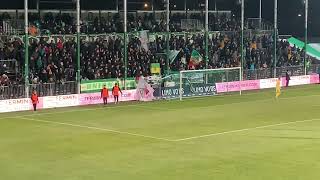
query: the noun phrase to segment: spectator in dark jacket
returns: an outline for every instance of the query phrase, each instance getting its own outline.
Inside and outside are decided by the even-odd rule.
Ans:
[[[287,69],[286,76],[286,87],[288,87],[289,86],[290,76],[288,71]]]

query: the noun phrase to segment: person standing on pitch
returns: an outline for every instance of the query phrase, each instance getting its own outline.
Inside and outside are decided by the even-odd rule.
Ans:
[[[278,99],[278,98],[281,94],[281,78],[279,77],[276,82],[276,99]]]
[[[286,87],[288,87],[289,86],[290,76],[288,71],[287,69],[286,76]]]
[[[103,100],[103,104],[106,105],[107,105],[107,101],[109,94],[108,90],[106,86],[105,84],[101,91],[101,97]]]
[[[122,92],[120,88],[116,82],[115,85],[112,90],[112,94],[114,97],[114,101],[116,105],[119,101],[119,91],[122,95]]]
[[[33,92],[31,96],[31,100],[33,105],[34,111],[37,111],[37,105],[39,102],[37,93],[34,89]]]

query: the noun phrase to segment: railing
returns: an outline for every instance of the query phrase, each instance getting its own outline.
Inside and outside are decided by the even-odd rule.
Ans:
[[[19,72],[19,68],[18,63],[16,59],[10,59],[4,60],[0,59],[0,68],[3,68],[3,71],[8,74],[15,74],[15,75]],[[0,72],[1,74],[1,70]]]
[[[1,29],[0,34],[5,35],[18,35],[23,33],[24,32],[23,29],[23,25],[24,25],[23,21],[21,22],[17,20],[13,21],[9,20],[4,21],[0,22]]]
[[[245,80],[268,79],[267,78],[281,77],[285,76],[287,71],[288,71],[289,75],[292,76],[300,76],[305,75],[304,65],[303,67],[302,65],[300,66],[281,67],[277,67],[275,72],[273,68],[264,69],[248,70],[244,70],[243,75]],[[307,68],[307,75],[314,74],[318,74],[319,72],[320,64],[314,64]]]
[[[260,22],[260,18],[248,18],[247,21],[246,25],[248,29],[254,29],[258,30],[256,29],[263,30],[272,30],[273,28],[273,27],[272,23],[267,22],[263,19],[262,18]]]
[[[75,94],[77,91],[77,83],[75,82],[67,82],[63,83],[53,83],[35,84],[31,84],[29,87],[28,98],[31,94],[33,90],[37,91],[39,96],[53,96],[60,95]],[[0,86],[0,99],[9,99],[22,98],[27,97],[25,92],[26,92],[25,86],[23,85],[12,85],[8,86]]]

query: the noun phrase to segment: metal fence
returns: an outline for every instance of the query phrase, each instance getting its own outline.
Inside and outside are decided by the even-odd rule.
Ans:
[[[249,80],[264,79],[278,77],[283,76],[281,77],[285,76],[287,71],[288,71],[289,75],[292,76],[299,76],[307,74],[307,75],[314,74],[318,74],[320,69],[320,64],[314,64],[309,67],[307,67],[307,71],[305,74],[305,70],[303,65],[298,66],[282,67],[277,67],[275,72],[273,68],[264,69],[248,70],[244,70],[243,74],[244,80]]]
[[[0,24],[0,34],[7,35],[16,35],[23,34],[24,23],[23,20],[4,20],[6,21],[1,21]]]
[[[28,98],[31,94],[33,90],[37,91],[39,96],[51,96],[62,95],[73,94],[77,93],[77,83],[75,82],[67,82],[63,83],[53,83],[35,84],[31,84],[29,87]],[[0,86],[0,99],[9,99],[22,98],[27,97],[25,85],[11,85],[9,86]]]
[[[0,59],[0,69],[1,67],[0,74],[2,70],[3,72],[4,70],[4,73],[8,74],[17,75],[20,70],[19,68],[18,61],[15,59],[10,59],[4,60]]]

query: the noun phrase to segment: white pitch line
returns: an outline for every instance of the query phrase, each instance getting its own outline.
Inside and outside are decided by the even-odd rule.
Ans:
[[[89,129],[102,131],[114,133],[119,134],[124,134],[133,136],[146,138],[151,139],[164,141],[168,141],[172,142],[172,140],[164,138],[160,138],[146,135],[139,134],[127,132],[110,129],[104,128],[95,127],[91,126],[88,126],[76,124],[66,123],[54,121],[50,121],[37,119],[34,119],[22,117],[20,119],[29,121],[33,121],[38,122],[47,123],[61,125],[69,126],[73,127],[84,128]]]
[[[235,133],[249,131],[259,129],[264,129],[264,128],[280,126],[292,124],[302,123],[306,122],[319,121],[320,119],[311,119],[307,120],[295,121],[290,122],[274,124],[270,125],[260,126],[252,128],[248,128],[236,130],[228,131],[217,133],[208,134],[204,135],[197,136],[185,138],[173,140],[175,142],[185,141],[190,140],[202,138],[209,137],[217,136],[222,135]]]
[[[248,128],[236,130],[228,131],[217,133],[208,134],[206,135],[196,136],[185,138],[173,140],[169,139],[145,135],[134,133],[127,132],[115,130],[104,128],[95,127],[76,124],[66,123],[54,121],[50,121],[44,120],[21,117],[20,119],[24,120],[31,121],[46,123],[62,125],[89,129],[103,131],[115,133],[120,134],[124,134],[139,137],[164,141],[171,142],[178,142],[190,140],[216,136],[241,132],[249,131],[257,129],[264,129],[264,128],[280,126],[292,124],[302,123],[306,122],[319,121],[320,119],[311,119],[307,120],[295,121],[283,123],[274,124],[270,125],[260,126],[252,128]]]
[[[106,106],[95,108],[80,108],[84,106],[70,107],[63,107],[66,108],[78,108],[78,109],[62,111],[46,112],[42,113],[41,114],[41,110],[37,112],[40,112],[36,115],[44,115],[59,114],[70,113],[74,112],[89,111],[94,111],[104,109],[122,108],[123,107],[138,107],[144,105],[145,107],[145,104],[129,104],[129,105],[111,106]],[[34,116],[34,113],[30,113],[32,114],[18,116],[0,117],[0,119],[15,118],[20,118]],[[46,109],[52,111],[55,109],[53,108],[49,109]]]

